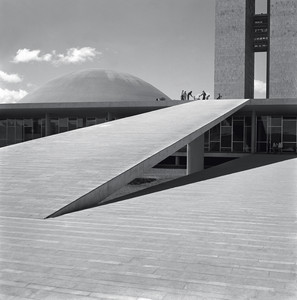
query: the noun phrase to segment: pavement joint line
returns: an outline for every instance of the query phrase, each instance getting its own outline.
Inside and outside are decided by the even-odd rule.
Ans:
[[[138,273],[126,272],[117,272],[117,274],[124,274],[134,276],[140,276],[142,275]],[[202,274],[213,276],[213,273],[200,272],[196,271],[198,272],[194,272],[193,274],[199,274],[204,275]],[[259,279],[263,280],[263,279],[262,277],[249,276],[250,279]],[[99,273],[106,274],[104,273],[113,274],[112,272],[108,272],[105,270],[103,271],[102,271]],[[160,278],[160,276],[154,277],[152,277],[149,273],[148,275],[147,273],[145,277]],[[246,277],[239,275],[237,275],[233,277],[236,278],[240,278],[240,277],[244,278]],[[188,282],[197,282],[197,280],[194,280],[188,279]],[[278,280],[277,279],[277,278],[272,279],[276,282],[283,282]],[[225,276],[223,275],[215,275],[218,277]],[[268,279],[266,280],[264,279],[264,281],[269,281]],[[161,277],[163,279],[165,279],[165,277]],[[66,276],[63,277],[66,278]],[[204,280],[203,282],[205,282]]]
[[[268,246],[270,250],[280,250],[287,249],[286,245],[287,246],[287,243],[281,242],[283,243],[278,242],[278,244],[285,244],[284,246],[284,247],[279,247],[271,246],[269,242],[265,242],[266,244],[267,245],[263,245],[245,244],[236,243],[232,242],[231,245],[234,247],[238,247],[241,249],[240,247],[244,247],[247,251],[247,249],[253,250],[253,248],[258,249],[266,249]],[[201,244],[214,245],[230,245],[230,242],[231,241],[219,242],[209,241],[206,243],[201,241],[200,245]],[[118,240],[115,238],[113,239],[105,239],[103,240],[109,241],[113,241]],[[155,242],[157,240],[164,240],[160,237],[158,238],[154,238]],[[104,238],[97,238],[94,240],[101,240]],[[84,239],[80,236],[79,238],[76,236],[77,239]],[[23,232],[19,232],[13,231],[13,233],[21,233]],[[4,231],[7,233],[11,233],[11,231]],[[132,235],[126,235],[126,237],[131,236],[135,236],[131,234]],[[197,244],[196,248],[200,247],[198,245],[200,244]],[[69,237],[67,238],[72,237],[71,235],[66,236]],[[120,234],[118,234],[118,236],[123,236]],[[106,234],[104,235],[108,236],[110,235]],[[48,235],[46,236],[50,236],[52,235]],[[73,235],[74,238],[75,236],[76,235]],[[47,241],[49,240],[45,240],[43,241]],[[4,233],[3,231],[2,234]],[[146,242],[149,243],[151,242]]]

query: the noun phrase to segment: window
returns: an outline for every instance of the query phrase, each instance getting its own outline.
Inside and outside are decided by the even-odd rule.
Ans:
[[[289,117],[283,119],[283,147],[282,151],[285,152],[296,152],[296,146],[297,136],[296,138],[297,132],[297,119],[295,118],[289,118]]]
[[[50,119],[50,135],[55,134],[59,133],[58,132],[58,119]]]
[[[42,123],[40,119],[34,119],[33,122],[33,139],[42,137]]]
[[[243,143],[244,137],[244,122],[242,121],[233,121],[233,141],[242,141]]]
[[[220,124],[217,125],[210,129],[210,141],[220,141]]]
[[[6,128],[7,121],[5,120],[0,120],[0,140],[5,140],[6,142],[7,136],[7,126]]]
[[[267,142],[268,127],[267,124],[267,117],[258,117],[257,120],[257,141],[260,142]]]
[[[24,125],[23,129],[24,129],[23,135],[24,137],[24,141],[32,140],[33,136],[33,120],[31,119],[24,119]]]
[[[251,152],[251,116],[246,116],[234,115],[224,120],[219,124],[209,130],[204,136],[205,140],[204,147],[205,151],[216,152],[220,151],[221,152]]]
[[[296,142],[296,119],[294,120],[288,120],[284,119],[283,124],[283,141],[286,142]]]
[[[8,145],[13,144],[14,144],[16,140],[15,139],[16,134],[15,119],[8,119],[7,122],[8,127],[7,128],[7,143]]]
[[[75,118],[69,118],[68,123],[69,130],[72,130],[77,129],[78,125],[77,127],[77,119]]]
[[[220,124],[217,125],[211,129],[210,130],[210,151],[213,152],[219,152],[220,150]]]
[[[86,126],[91,126],[96,124],[96,118],[87,118],[86,121]]]
[[[209,131],[208,131],[204,133],[204,151],[209,151]]]
[[[68,118],[59,118],[58,127],[59,125],[59,133],[65,132],[68,131]]]
[[[23,141],[23,120],[18,119],[17,121],[16,119],[16,141],[19,142]]]
[[[232,131],[232,127],[222,127],[221,130],[221,147],[224,148],[222,147],[226,148],[226,147],[230,149],[231,151],[231,139]]]

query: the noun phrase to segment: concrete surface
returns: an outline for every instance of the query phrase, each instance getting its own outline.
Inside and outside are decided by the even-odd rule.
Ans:
[[[254,82],[254,63],[253,40],[252,34],[253,32],[253,18],[255,10],[255,0],[229,0],[225,1],[217,0],[215,12],[215,52],[214,99],[220,93],[224,99],[233,98],[253,98]]]
[[[180,299],[187,300],[245,300],[249,299],[268,300],[293,300],[297,298],[296,266],[297,258],[297,159],[295,158],[240,172],[202,181],[130,200],[65,215],[57,218],[44,220],[20,213],[13,198],[1,203],[0,228],[1,245],[0,260],[1,268],[0,299],[84,299],[145,300],[143,299],[170,300]]]
[[[297,56],[296,52],[297,44],[297,36],[296,32],[297,24],[297,4],[295,0],[270,0],[270,35],[269,39],[270,47],[270,61],[269,90],[270,88],[269,98],[297,98],[297,76],[296,72],[297,64]]]
[[[94,206],[103,201],[109,195],[176,151],[195,139],[213,126],[232,114],[246,104],[249,100],[226,100],[216,101],[195,101],[172,107],[106,123],[76,130],[23,143],[6,147],[0,149],[0,183],[1,205],[5,206],[14,207],[14,211],[21,217],[40,218],[57,215]]]

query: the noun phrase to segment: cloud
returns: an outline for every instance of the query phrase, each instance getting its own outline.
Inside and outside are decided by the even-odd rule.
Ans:
[[[0,70],[0,81],[6,82],[9,83],[18,83],[22,81],[22,78],[17,74],[8,74]]]
[[[260,80],[254,80],[254,89],[255,93],[261,94],[261,95],[265,96],[266,94],[266,82],[264,82]]]
[[[32,50],[24,48],[25,49],[19,49],[17,52],[16,56],[14,57],[12,62],[17,63],[25,63],[33,61],[39,61],[37,62],[43,61],[47,62],[51,61],[52,57],[52,54],[47,53],[49,54],[40,55],[41,50]]]
[[[48,53],[41,55],[41,50],[38,49],[34,50],[26,49],[26,48],[18,50],[16,55],[11,62],[16,63],[26,63],[35,61],[36,62],[49,62],[55,65],[68,64],[77,64],[82,63],[88,61],[92,61],[97,55],[101,55],[103,53],[96,51],[96,48],[86,47],[79,48],[81,49],[75,48],[71,48],[66,51],[66,54],[56,54],[56,51],[54,50],[50,53]]]
[[[84,47],[79,49],[75,48],[72,48],[68,49],[66,55],[62,54],[57,55],[57,58],[56,63],[61,64],[75,64],[82,63],[88,61],[92,61],[97,55],[101,55],[102,53],[95,50],[97,49],[89,47],[88,47]]]
[[[23,90],[17,90],[19,91],[13,90],[4,89],[0,88],[0,103],[14,103],[18,101],[22,98],[26,96],[28,94],[27,91]]]
[[[35,89],[39,87],[35,84],[31,83],[27,83],[27,87],[30,89]]]

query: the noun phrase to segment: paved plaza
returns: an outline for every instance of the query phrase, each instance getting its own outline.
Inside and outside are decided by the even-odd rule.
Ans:
[[[297,264],[297,197],[297,158],[290,159],[232,174],[226,175],[116,203],[74,213],[51,219],[38,219],[22,212],[20,208],[1,202],[1,299],[119,299],[123,300],[158,299],[166,300],[183,299],[266,299],[293,300],[297,298],[297,284],[296,280]]]
[[[9,24],[9,30],[3,30],[3,40],[7,39],[1,59],[0,82],[0,172],[0,300],[297,300],[297,33],[297,0],[257,0],[171,1],[131,1],[121,6],[119,1],[76,1],[71,2],[37,1],[31,5],[4,2],[3,24]],[[180,91],[179,101],[173,100],[154,86],[135,76],[120,72],[121,69],[136,72],[175,94]],[[43,85],[44,81],[59,73],[59,77]],[[215,13],[207,10],[210,2]]]

